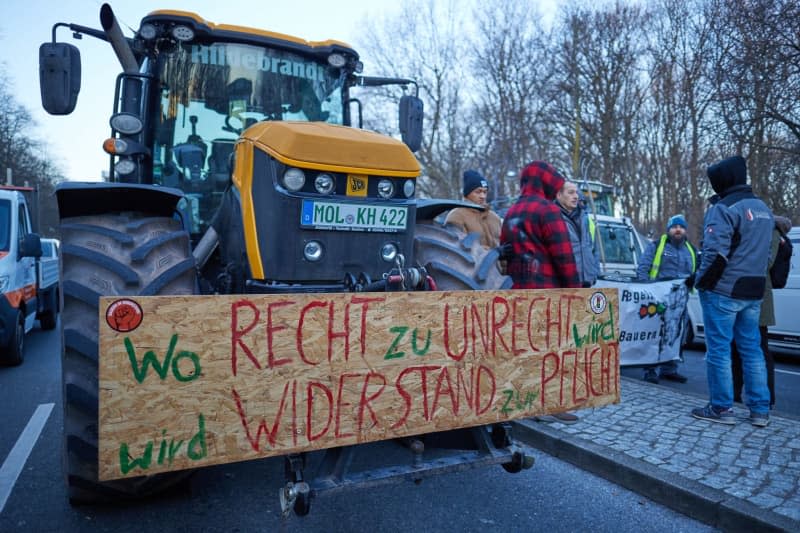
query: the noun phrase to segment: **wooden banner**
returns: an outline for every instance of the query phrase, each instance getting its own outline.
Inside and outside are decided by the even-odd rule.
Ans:
[[[100,299],[99,435],[99,471],[101,481],[432,432],[619,402],[618,298],[616,289],[548,290],[142,297]]]

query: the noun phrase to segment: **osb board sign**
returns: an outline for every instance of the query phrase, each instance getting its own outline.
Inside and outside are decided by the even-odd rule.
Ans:
[[[616,289],[553,290],[198,296],[102,298],[100,303],[99,430],[99,473],[102,480],[212,465],[451,429],[619,402],[618,298]]]

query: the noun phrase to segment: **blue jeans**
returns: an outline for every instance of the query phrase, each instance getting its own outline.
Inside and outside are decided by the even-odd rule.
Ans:
[[[769,412],[770,395],[767,385],[767,372],[760,344],[759,320],[761,300],[739,300],[701,289],[699,296],[703,314],[705,332],[707,375],[711,405],[719,409],[731,408],[733,404],[733,385],[731,363],[731,341],[734,340],[741,355],[747,404],[751,412],[765,414]]]

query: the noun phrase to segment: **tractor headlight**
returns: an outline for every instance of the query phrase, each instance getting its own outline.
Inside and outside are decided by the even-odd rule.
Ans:
[[[334,177],[328,174],[321,174],[316,177],[315,182],[315,188],[319,193],[324,194],[330,194],[334,191],[335,187],[335,181]]]
[[[342,54],[335,53],[328,55],[327,61],[332,67],[339,68],[343,67],[346,63],[346,58]]]
[[[382,246],[381,251],[381,256],[382,260],[389,263],[393,262],[397,255],[398,251],[397,246],[393,243],[387,243]]]
[[[146,23],[141,26],[139,31],[139,35],[142,39],[147,40],[151,40],[155,38],[157,34],[157,28],[152,24]]]
[[[292,167],[286,170],[283,177],[283,185],[289,190],[295,192],[301,189],[305,184],[305,174],[301,169]]]
[[[195,36],[194,31],[190,27],[182,25],[176,25],[172,30],[172,35],[176,40],[185,42],[193,40]]]
[[[116,131],[125,135],[134,135],[140,133],[143,127],[143,124],[140,118],[133,114],[124,112],[125,113],[118,113],[112,116],[110,120],[110,126]]]
[[[381,179],[378,184],[378,193],[380,197],[387,199],[392,197],[394,193],[394,186],[391,180],[385,179]]]
[[[127,175],[133,173],[136,169],[136,164],[133,159],[128,158],[124,158],[117,161],[114,168],[117,173],[123,175]]]
[[[317,241],[310,241],[305,244],[303,251],[305,259],[311,262],[315,262],[319,261],[322,257],[323,253],[323,249],[321,244]]]
[[[408,179],[410,180],[406,180],[403,186],[403,191],[406,197],[409,198],[413,196],[415,191],[415,185],[414,180]]]

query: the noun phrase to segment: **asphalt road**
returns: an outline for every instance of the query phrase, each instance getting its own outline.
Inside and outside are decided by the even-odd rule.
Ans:
[[[139,532],[144,531],[459,531],[528,531],[573,532],[712,531],[708,527],[613,484],[536,450],[534,468],[518,474],[508,474],[498,466],[432,478],[419,485],[409,483],[325,495],[314,501],[309,516],[281,518],[277,489],[284,484],[282,458],[209,467],[198,472],[186,485],[173,492],[145,501],[117,505],[71,507],[67,501],[61,466],[60,348],[58,331],[46,332],[36,329],[29,337],[23,366],[0,369],[0,527],[0,531],[74,532],[89,531]],[[29,455],[19,452],[27,440],[31,446]],[[41,433],[30,430],[37,420],[41,423]],[[379,444],[372,457],[381,453]]]

